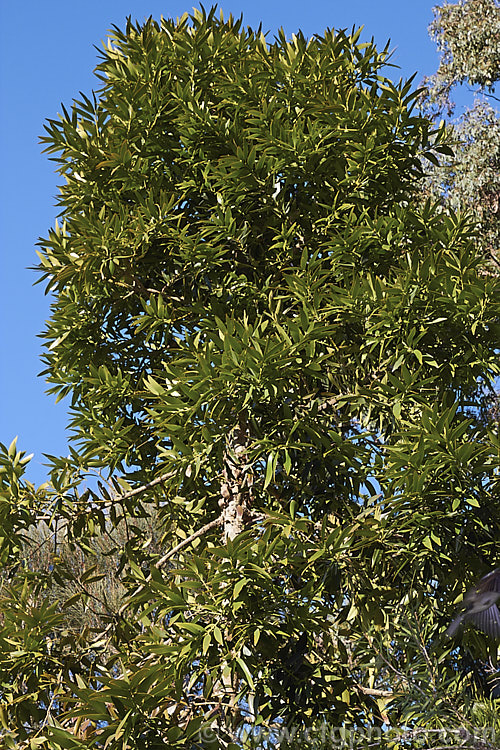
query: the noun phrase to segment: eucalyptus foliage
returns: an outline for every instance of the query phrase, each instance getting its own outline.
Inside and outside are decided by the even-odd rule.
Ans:
[[[419,746],[422,728],[468,731],[488,723],[488,675],[473,675],[461,652],[439,639],[463,585],[495,563],[500,515],[498,496],[499,437],[480,420],[491,382],[498,373],[499,282],[481,273],[471,220],[419,201],[424,162],[446,152],[443,133],[412,109],[420,92],[386,77],[387,51],[359,41],[360,31],[328,31],[307,41],[300,32],[288,41],[282,31],[273,42],[238,22],[203,10],[182,18],[115,29],[96,69],[98,89],[49,122],[44,141],[62,176],[59,223],[41,243],[40,272],[55,300],[46,330],[46,376],[56,397],[70,397],[73,440],[69,458],[51,457],[51,482],[36,491],[23,477],[27,459],[14,443],[0,455],[3,584],[0,601],[0,694],[5,747],[137,749],[270,746],[296,742],[331,743],[331,731],[379,731],[379,744]],[[478,632],[466,631],[463,642],[485,655],[492,647]],[[397,739],[379,730],[383,724],[416,732]]]
[[[500,21],[498,0],[461,0],[457,3],[445,3],[434,8],[434,19],[429,28],[431,38],[436,41],[441,58],[438,70],[432,79],[435,89],[449,91],[454,84],[468,82],[473,85],[478,85],[491,91],[500,76]]]
[[[453,147],[454,155],[429,170],[428,193],[435,199],[440,198],[444,205],[454,211],[461,210],[469,211],[474,215],[478,230],[478,250],[488,262],[491,269],[498,273],[500,262],[500,122],[495,87],[500,79],[500,5],[498,0],[462,0],[455,4],[446,3],[434,9],[434,19],[429,28],[430,36],[436,41],[441,57],[438,69],[434,75],[425,80],[427,91],[423,101],[425,111],[436,119],[451,116],[455,109],[453,94],[456,86],[465,84],[475,92],[474,105],[466,109],[460,118],[450,121],[449,140]]]

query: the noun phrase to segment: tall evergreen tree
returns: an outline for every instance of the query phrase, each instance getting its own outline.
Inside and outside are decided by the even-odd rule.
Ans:
[[[445,152],[444,133],[412,110],[419,93],[382,75],[388,52],[359,41],[360,32],[328,31],[307,41],[301,33],[269,43],[262,34],[212,11],[115,29],[97,69],[99,89],[47,124],[46,144],[65,180],[60,193],[61,221],[41,244],[41,272],[55,298],[45,335],[47,377],[57,397],[71,396],[73,444],[68,458],[52,457],[51,484],[35,490],[22,476],[28,459],[13,445],[1,452],[0,718],[4,745],[13,748],[148,750],[155,748],[242,747],[305,744],[305,729],[315,744],[376,737],[381,747],[395,739],[380,726],[406,727],[398,746],[421,746],[422,730],[489,731],[486,675],[473,673],[455,643],[441,637],[451,618],[457,593],[495,563],[499,521],[499,436],[478,418],[477,401],[498,372],[499,281],[482,273],[470,221],[418,201],[424,162]],[[492,645],[479,631],[465,628],[462,642],[485,654]],[[102,582],[113,564],[116,583],[112,597]],[[37,548],[44,548],[52,545],[42,564],[32,564]],[[427,734],[428,744],[443,744],[441,735]]]

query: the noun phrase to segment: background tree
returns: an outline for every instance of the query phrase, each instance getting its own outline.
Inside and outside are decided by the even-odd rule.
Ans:
[[[424,103],[424,111],[437,120],[442,117],[450,117],[454,111],[453,91],[457,85],[468,84],[475,93],[474,105],[466,110],[458,120],[451,122],[450,141],[453,145],[454,155],[429,171],[429,188],[431,196],[438,198],[454,211],[465,210],[472,212],[478,224],[478,248],[494,271],[498,272],[500,261],[498,257],[500,242],[499,217],[500,195],[500,121],[496,105],[498,98],[494,95],[495,87],[500,78],[500,6],[497,0],[464,0],[455,4],[445,4],[434,8],[434,20],[428,29],[442,54],[438,72],[423,82],[429,87]]]
[[[0,687],[4,744],[8,747],[82,748],[251,747],[260,730],[270,746],[308,727],[331,747],[331,731],[380,732],[379,744],[392,741],[381,725],[461,730],[490,725],[487,675],[474,673],[460,651],[439,640],[460,590],[497,562],[499,436],[477,417],[477,403],[498,371],[498,279],[482,275],[470,221],[418,201],[425,159],[449,150],[431,124],[411,110],[419,93],[382,75],[388,52],[359,42],[359,32],[333,32],[307,40],[300,34],[268,43],[262,34],[210,12],[116,29],[97,69],[100,88],[47,125],[46,143],[65,179],[60,196],[61,222],[41,244],[41,271],[56,299],[45,334],[47,377],[58,397],[71,395],[73,444],[68,458],[52,457],[51,484],[37,490],[22,479],[27,458],[12,445],[0,454],[3,583],[0,604]],[[50,535],[55,546],[44,566],[33,564],[33,546]],[[115,567],[117,598],[102,588],[106,555]],[[463,636],[469,648],[493,653],[486,639],[470,629]],[[406,746],[422,744],[419,733],[405,737]],[[434,733],[427,744],[443,743]]]

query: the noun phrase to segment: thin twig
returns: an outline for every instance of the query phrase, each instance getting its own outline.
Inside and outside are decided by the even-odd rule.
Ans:
[[[406,675],[391,664],[385,657],[381,651],[377,651],[378,656],[383,660],[390,670],[391,670],[404,682],[409,686],[413,687],[421,694],[425,697],[427,695],[423,689],[415,682],[411,682],[411,681]]]

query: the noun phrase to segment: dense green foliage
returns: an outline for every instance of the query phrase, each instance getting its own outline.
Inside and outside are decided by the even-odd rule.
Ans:
[[[455,109],[453,93],[456,86],[465,83],[475,88],[476,97],[473,106],[467,109],[458,120],[452,121],[447,141],[453,145],[454,155],[429,170],[428,193],[435,199],[439,198],[446,208],[469,211],[474,215],[478,229],[478,250],[488,262],[492,270],[497,274],[500,265],[500,120],[497,109],[491,106],[499,100],[493,93],[500,78],[500,5],[498,0],[465,0],[455,4],[445,4],[434,9],[435,18],[430,27],[431,37],[435,39],[442,56],[438,71],[425,82],[428,88],[424,103],[424,110],[436,119],[451,116]]]
[[[384,77],[385,53],[359,41],[359,33],[327,32],[306,42],[301,34],[272,42],[237,22],[198,11],[192,17],[116,29],[98,67],[99,90],[47,125],[45,141],[66,180],[60,194],[61,222],[41,244],[41,272],[55,298],[46,333],[46,373],[54,394],[71,397],[74,440],[69,458],[54,458],[50,484],[36,490],[22,478],[27,459],[12,446],[0,455],[3,584],[0,599],[0,691],[4,745],[13,748],[148,750],[155,748],[250,747],[259,730],[272,745],[287,731],[376,731],[382,726],[463,731],[490,725],[487,675],[472,667],[467,653],[439,639],[464,583],[494,565],[500,516],[498,495],[499,437],[480,417],[498,366],[499,283],[481,272],[471,221],[418,201],[425,159],[447,152],[441,131],[411,110],[419,93]],[[468,629],[463,642],[483,657],[492,650],[485,637]],[[35,560],[50,541],[51,553]]]

